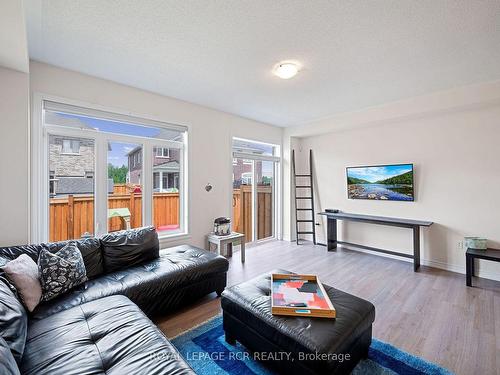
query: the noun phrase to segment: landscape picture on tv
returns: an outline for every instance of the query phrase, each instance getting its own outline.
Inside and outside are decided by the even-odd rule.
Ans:
[[[348,190],[348,199],[354,199],[388,200],[403,201],[414,201],[413,172],[413,164],[400,164],[396,165],[365,166],[357,167],[346,167]]]

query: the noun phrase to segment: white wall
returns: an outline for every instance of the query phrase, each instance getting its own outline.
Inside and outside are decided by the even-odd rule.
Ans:
[[[231,216],[232,168],[231,145],[232,137],[246,138],[281,145],[282,129],[175,99],[162,96],[97,78],[36,62],[30,62],[30,93],[42,93],[89,103],[154,119],[189,126],[189,184],[190,194],[189,199],[190,221],[189,226],[192,237],[186,241],[179,241],[172,243],[185,242],[204,247],[204,236],[212,229],[214,217]],[[212,191],[207,193],[204,188],[208,181],[213,185]]]
[[[25,22],[25,17],[22,0],[2,0],[0,3],[0,66],[26,73],[29,71],[29,65],[27,41]]]
[[[29,201],[28,188],[28,168],[29,150],[28,146],[29,102],[29,78],[28,74],[0,67],[0,201],[0,246],[12,244],[26,243],[28,239],[28,205]]]
[[[489,246],[500,248],[500,99],[500,85],[492,84],[459,89],[370,109],[309,125],[309,130],[319,134],[306,137],[308,126],[287,130],[287,136],[300,135],[300,160],[302,165],[306,162],[308,150],[314,151],[318,208],[336,208],[349,212],[429,220],[436,222],[430,229],[423,231],[423,263],[460,272],[465,272],[465,261],[464,250],[457,245],[467,235],[483,236],[489,239]],[[358,200],[347,200],[345,166],[388,164],[394,163],[414,163],[416,199],[414,203]],[[342,240],[383,248],[402,250],[410,254],[412,248],[411,235],[409,230],[358,223],[346,222],[341,224],[339,235]],[[478,270],[483,277],[500,279],[500,265],[482,261]],[[321,219],[320,240],[325,241],[326,223]]]

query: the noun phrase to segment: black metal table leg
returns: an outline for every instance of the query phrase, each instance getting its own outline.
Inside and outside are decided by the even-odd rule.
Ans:
[[[470,287],[472,286],[472,279],[473,265],[474,259],[472,256],[466,255],[466,285]]]
[[[328,218],[327,221],[327,251],[336,250],[337,246],[337,220],[332,218]]]
[[[413,226],[413,250],[414,254],[413,258],[414,264],[414,271],[418,270],[420,266],[420,228],[419,226],[415,226],[414,228]]]

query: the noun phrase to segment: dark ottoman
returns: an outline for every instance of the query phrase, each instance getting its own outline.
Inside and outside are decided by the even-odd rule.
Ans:
[[[227,342],[233,344],[237,340],[254,353],[254,358],[263,360],[265,364],[281,373],[298,374],[349,374],[359,361],[367,356],[372,336],[372,326],[375,316],[375,307],[370,302],[328,286],[323,285],[337,312],[337,318],[333,319],[275,316],[271,315],[270,286],[270,273],[291,273],[283,270],[275,270],[251,280],[226,289],[222,295],[223,325]]]

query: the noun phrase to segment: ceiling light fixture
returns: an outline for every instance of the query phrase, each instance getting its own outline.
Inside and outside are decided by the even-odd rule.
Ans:
[[[273,71],[275,75],[283,79],[289,79],[295,76],[299,71],[299,67],[296,63],[290,62],[281,62],[275,66],[274,71]]]

